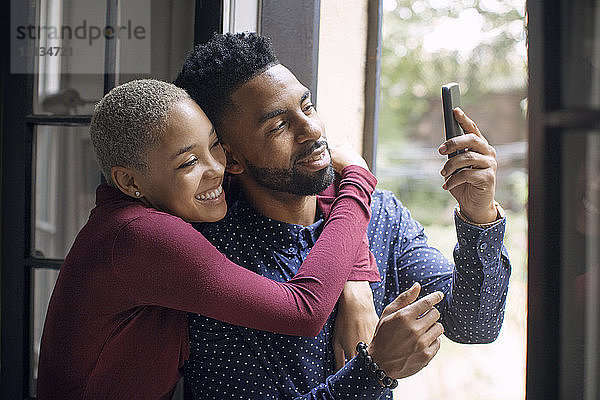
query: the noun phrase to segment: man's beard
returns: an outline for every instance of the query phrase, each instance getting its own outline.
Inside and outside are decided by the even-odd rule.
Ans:
[[[282,192],[305,196],[318,194],[327,188],[333,181],[335,175],[331,163],[326,167],[313,173],[304,173],[299,170],[295,164],[290,168],[286,169],[280,168],[270,168],[258,167],[246,160],[247,167],[250,173],[257,183],[264,187],[277,191]],[[322,141],[316,143],[304,154],[310,154],[317,148],[323,145]],[[330,152],[327,147],[325,151]],[[301,159],[301,156],[296,159]]]

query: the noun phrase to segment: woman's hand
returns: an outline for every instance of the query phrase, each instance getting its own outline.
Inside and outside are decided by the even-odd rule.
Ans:
[[[341,174],[341,172],[346,166],[353,165],[358,165],[368,170],[369,168],[365,160],[348,144],[341,145],[330,145],[330,152],[332,161],[332,165],[335,171],[339,174]]]
[[[370,343],[379,320],[379,318],[375,311],[372,293],[369,283],[365,281],[347,281],[338,303],[338,312],[335,324],[333,340],[333,346],[336,364],[336,369],[342,368],[347,360],[353,358],[356,354],[356,346],[359,341]]]

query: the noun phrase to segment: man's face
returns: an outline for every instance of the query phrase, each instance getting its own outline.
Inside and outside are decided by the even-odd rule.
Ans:
[[[287,68],[281,65],[275,65],[238,88],[231,96],[234,110],[224,116],[221,133],[227,148],[246,176],[262,186],[272,190],[300,195],[312,195],[320,192],[330,185],[334,175],[329,152],[324,135],[324,126],[312,104],[310,93]]]

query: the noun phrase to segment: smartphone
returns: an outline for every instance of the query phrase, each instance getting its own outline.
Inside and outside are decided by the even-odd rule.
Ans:
[[[442,98],[443,112],[445,128],[446,140],[463,134],[462,129],[454,117],[453,110],[461,105],[460,102],[460,92],[458,83],[453,82],[442,86]],[[454,152],[448,155],[448,158],[454,157],[460,152]]]

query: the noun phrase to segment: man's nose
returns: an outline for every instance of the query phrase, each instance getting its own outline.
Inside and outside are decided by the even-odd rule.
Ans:
[[[323,134],[323,130],[321,125],[318,120],[306,115],[303,115],[300,119],[299,125],[296,134],[296,142],[301,143],[308,141],[315,141],[319,139]]]

